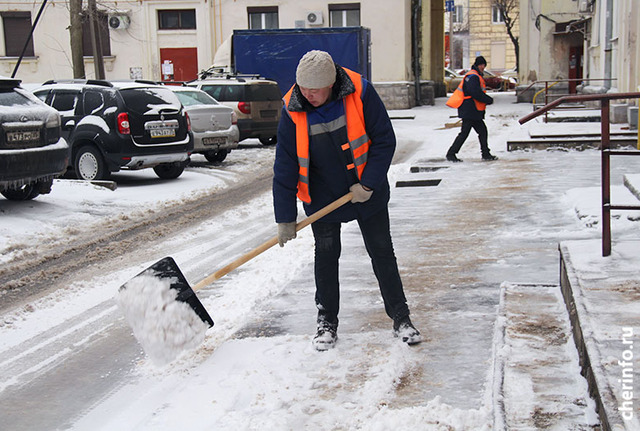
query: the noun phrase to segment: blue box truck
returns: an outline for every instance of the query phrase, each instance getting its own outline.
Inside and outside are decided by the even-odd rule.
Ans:
[[[329,52],[336,63],[362,74],[366,79],[371,80],[370,37],[370,29],[363,27],[331,27],[327,28],[305,28],[262,30],[234,30],[232,38],[232,70],[238,74],[257,74],[277,82],[282,93],[286,93],[295,82],[295,71],[300,58],[307,52],[315,49]]]

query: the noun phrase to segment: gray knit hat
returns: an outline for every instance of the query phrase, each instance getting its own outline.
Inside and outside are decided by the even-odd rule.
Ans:
[[[306,53],[299,62],[296,72],[296,81],[299,86],[312,89],[317,89],[331,86],[336,81],[336,69],[332,58],[328,52],[317,50],[313,50]]]

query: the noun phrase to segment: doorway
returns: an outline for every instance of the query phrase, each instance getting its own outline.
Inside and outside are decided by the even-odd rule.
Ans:
[[[583,79],[583,63],[582,65],[583,57],[583,46],[575,46],[570,48],[569,55],[569,71],[568,75],[569,79]],[[580,81],[569,81],[569,94],[575,94],[577,86]]]
[[[188,81],[197,79],[198,68],[197,61],[197,48],[160,48],[161,75],[162,81]]]

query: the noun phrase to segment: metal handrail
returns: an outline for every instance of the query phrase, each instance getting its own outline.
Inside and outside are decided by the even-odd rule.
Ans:
[[[550,103],[519,119],[519,123],[523,124],[537,117],[559,105],[566,102],[572,102],[593,101],[600,100],[601,106],[601,151],[602,213],[602,256],[609,256],[611,253],[611,233],[610,214],[611,210],[640,210],[640,205],[612,205],[610,201],[610,156],[615,155],[640,155],[640,151],[635,150],[627,151],[617,150],[613,152],[610,148],[610,125],[609,114],[610,100],[625,99],[640,99],[640,92],[632,92],[628,93],[592,94],[584,95],[564,96]]]
[[[566,79],[550,80],[546,80],[536,81],[532,83],[526,88],[521,92],[523,93],[525,92],[535,85],[538,84],[544,83],[544,88],[536,92],[532,100],[532,104],[535,111],[535,103],[536,99],[539,94],[544,93],[544,102],[546,106],[549,102],[549,89],[554,86],[561,83],[580,82],[580,83],[593,81],[614,81],[618,78],[568,78]],[[548,121],[548,112],[545,112],[544,122],[547,123]],[[567,96],[571,94],[559,94],[558,96]]]

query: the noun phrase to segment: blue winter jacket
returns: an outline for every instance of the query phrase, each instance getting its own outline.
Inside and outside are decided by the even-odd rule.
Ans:
[[[310,167],[309,172],[310,204],[303,204],[305,213],[310,215],[349,192],[350,186],[358,181],[355,170],[347,170],[345,157],[341,145],[348,142],[345,121],[344,97],[354,92],[355,88],[349,77],[340,66],[336,66],[337,75],[330,101],[321,107],[315,108],[306,101],[296,83],[288,107],[289,111],[306,111],[310,131],[309,142]],[[366,131],[371,141],[367,162],[360,183],[374,191],[368,202],[353,204],[349,202],[321,219],[326,222],[344,222],[360,218],[365,219],[381,210],[388,204],[390,192],[387,174],[395,150],[396,140],[392,125],[384,105],[372,84],[363,78],[363,107]],[[274,169],[273,192],[275,219],[277,223],[296,221],[297,209],[298,160],[296,150],[296,126],[288,114],[287,107],[284,107],[279,125]]]
[[[485,104],[489,105],[493,103],[493,98],[485,93],[482,89],[479,77],[473,74],[465,75],[463,82],[463,92],[465,96],[471,96],[471,99],[465,99],[462,104],[458,109],[458,117],[463,119],[472,120],[480,120],[485,118],[485,110],[479,111],[476,107],[474,99]],[[473,67],[477,72],[477,67]]]

